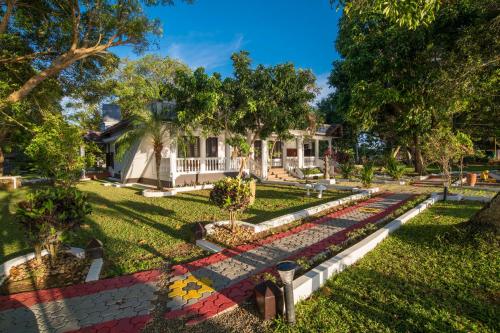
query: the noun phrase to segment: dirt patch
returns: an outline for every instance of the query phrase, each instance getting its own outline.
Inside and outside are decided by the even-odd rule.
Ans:
[[[233,310],[220,315],[214,318],[209,319],[199,324],[191,326],[186,326],[184,320],[167,320],[162,318],[158,318],[150,323],[143,331],[145,333],[206,333],[262,333],[268,331],[268,328],[272,325],[272,321],[263,321],[259,316],[253,303],[248,302]]]
[[[51,266],[49,256],[44,256],[40,265],[33,259],[23,264],[11,268],[9,277],[0,288],[0,293],[4,295],[49,288],[62,287],[84,282],[90,266],[90,260],[78,258],[69,253],[60,253],[56,263]]]

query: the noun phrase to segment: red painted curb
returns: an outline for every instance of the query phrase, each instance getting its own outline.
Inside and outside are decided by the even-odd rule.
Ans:
[[[158,279],[161,274],[161,270],[156,270],[145,271],[123,276],[86,283],[60,288],[55,288],[21,293],[4,296],[0,296],[0,311],[22,307],[29,307],[35,304],[54,301],[62,299],[89,295],[107,290],[128,287],[137,284],[152,282]]]
[[[116,333],[120,332],[133,333],[137,333],[141,331],[151,319],[151,315],[146,315],[142,316],[132,317],[109,321],[90,326],[78,330],[67,332],[70,333]]]

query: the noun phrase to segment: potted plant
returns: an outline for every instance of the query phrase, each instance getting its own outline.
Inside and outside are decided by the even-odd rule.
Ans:
[[[467,184],[470,186],[475,186],[477,182],[477,174],[472,172],[467,174]]]
[[[242,179],[239,177],[234,178],[230,177],[225,177],[214,184],[214,186],[210,193],[210,201],[222,209],[229,213],[229,218],[232,232],[236,230],[236,214],[246,209],[250,205],[251,199],[251,189],[250,182]]]

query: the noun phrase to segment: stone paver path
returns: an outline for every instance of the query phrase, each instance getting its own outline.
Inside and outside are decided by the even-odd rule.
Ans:
[[[256,243],[227,250],[187,264],[174,266],[168,281],[168,295],[166,318],[188,317],[191,323],[196,323],[233,308],[251,296],[255,285],[254,276],[266,272],[274,273],[274,265],[281,260],[305,257],[309,258],[324,251],[331,245],[340,243],[346,239],[349,232],[370,223],[378,222],[410,198],[410,194],[390,194],[386,193],[304,224],[285,232],[268,237]],[[69,287],[30,292],[0,297],[0,332],[66,332],[70,331],[89,332],[138,332],[151,319],[151,315],[158,292],[164,292],[157,286],[161,273],[158,269],[131,275],[88,283]]]

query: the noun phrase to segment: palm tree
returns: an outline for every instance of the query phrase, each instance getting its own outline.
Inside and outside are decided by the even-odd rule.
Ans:
[[[164,135],[171,130],[168,114],[168,109],[162,108],[153,108],[146,110],[140,114],[132,116],[129,120],[129,130],[127,131],[117,140],[118,148],[116,155],[118,160],[122,160],[126,152],[130,150],[134,144],[140,143],[143,137],[152,142],[155,161],[157,180],[157,189],[160,190],[162,189],[160,176],[161,154],[164,147]]]

